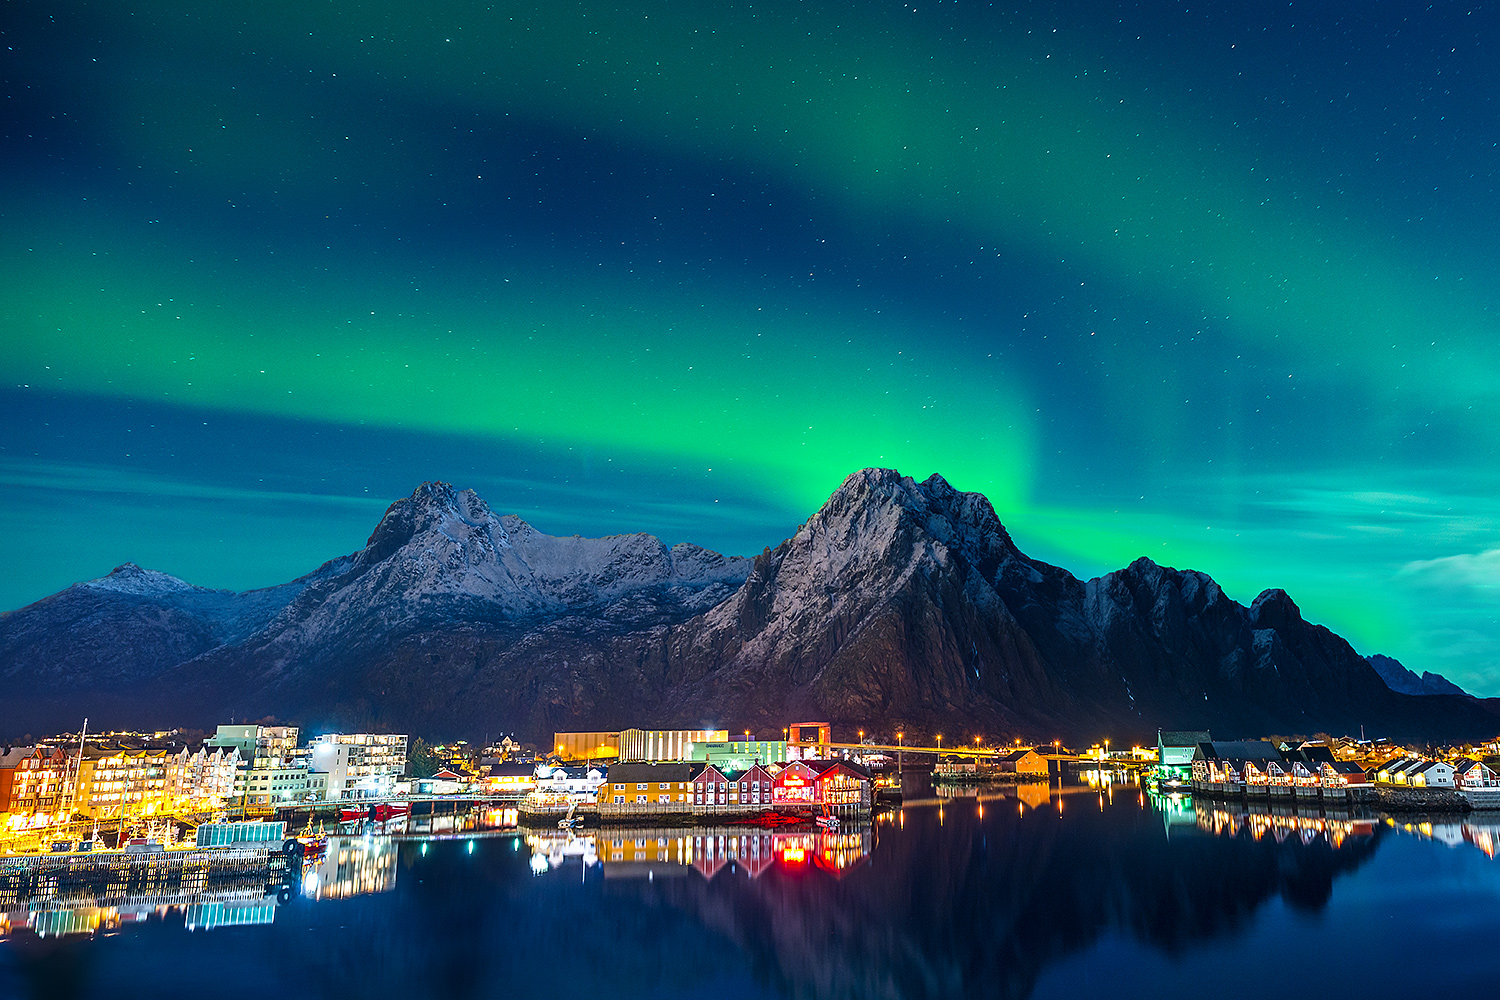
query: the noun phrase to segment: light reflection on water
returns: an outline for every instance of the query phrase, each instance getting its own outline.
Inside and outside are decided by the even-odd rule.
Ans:
[[[1447,909],[1484,913],[1468,904],[1500,895],[1500,869],[1492,864],[1500,815],[1406,822],[1306,809],[1242,805],[1155,794],[1128,780],[1098,775],[1091,784],[913,789],[904,809],[834,831],[745,827],[519,830],[514,815],[496,811],[329,838],[324,853],[308,858],[291,893],[254,877],[180,889],[176,897],[153,885],[151,898],[0,898],[0,995],[98,995],[153,981],[165,995],[211,988],[220,996],[333,996],[382,988],[419,996],[549,995],[608,990],[619,994],[844,997],[1028,996],[1050,967],[1087,972],[1125,942],[1172,960],[1249,948],[1263,912],[1337,912],[1341,884],[1366,881],[1391,842],[1418,859],[1442,854],[1463,865],[1473,896],[1445,903]],[[1311,995],[1322,974],[1311,964],[1281,995]],[[1328,927],[1298,924],[1299,948],[1316,950]],[[1443,919],[1419,902],[1402,914],[1409,923]],[[1460,957],[1432,972],[1461,979]],[[1369,892],[1345,896],[1356,909]]]

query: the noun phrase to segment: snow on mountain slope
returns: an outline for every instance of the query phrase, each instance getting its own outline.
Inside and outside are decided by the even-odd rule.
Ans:
[[[548,536],[513,515],[496,515],[473,492],[429,482],[390,506],[364,547],[282,587],[239,595],[206,590],[132,566],[0,618],[0,671],[20,695],[0,706],[0,725],[15,727],[30,697],[68,708],[108,690],[144,693],[131,710],[168,722],[178,715],[312,718],[327,724],[471,735],[502,727],[537,736],[553,729],[722,723],[777,729],[794,716],[867,727],[898,724],[1093,740],[1111,732],[1148,737],[1155,727],[1227,729],[1231,734],[1388,726],[1391,734],[1479,733],[1494,728],[1494,717],[1468,698],[1400,696],[1337,635],[1307,621],[1286,593],[1267,590],[1248,607],[1235,603],[1205,574],[1159,566],[1146,558],[1087,583],[1019,551],[984,496],[957,491],[938,475],[919,483],[885,468],[857,471],[785,542],[748,561],[639,534],[594,538]]]

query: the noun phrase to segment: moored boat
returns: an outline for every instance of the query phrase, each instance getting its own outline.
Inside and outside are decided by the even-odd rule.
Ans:
[[[342,807],[341,812],[341,821],[354,821],[366,819],[381,822],[400,816],[408,815],[410,808],[410,804],[384,803],[380,803],[362,807]]]

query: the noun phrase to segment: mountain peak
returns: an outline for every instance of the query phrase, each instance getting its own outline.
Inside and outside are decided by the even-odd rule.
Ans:
[[[203,590],[180,579],[160,571],[145,569],[133,562],[128,562],[114,568],[107,576],[81,584],[91,589],[144,596]]]

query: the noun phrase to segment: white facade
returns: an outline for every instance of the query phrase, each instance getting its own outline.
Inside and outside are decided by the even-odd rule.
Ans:
[[[727,730],[688,730],[648,731],[636,729],[629,729],[619,732],[619,756],[621,761],[688,761],[693,759],[695,746],[713,742],[722,743],[728,740]]]
[[[314,741],[309,750],[309,774],[318,776],[324,799],[338,800],[344,797],[344,793],[349,784],[349,745],[329,742]]]
[[[536,768],[536,792],[554,795],[581,796],[591,797],[596,795],[598,789],[604,782],[607,771],[598,767],[592,767],[585,770],[579,767],[552,766],[544,764]]]
[[[1443,762],[1427,762],[1410,772],[1410,784],[1417,787],[1448,788],[1455,788],[1454,769],[1450,764]]]
[[[329,774],[327,795],[330,799],[382,797],[393,795],[406,766],[408,738],[405,734],[328,734],[317,738],[311,743],[312,770]]]

